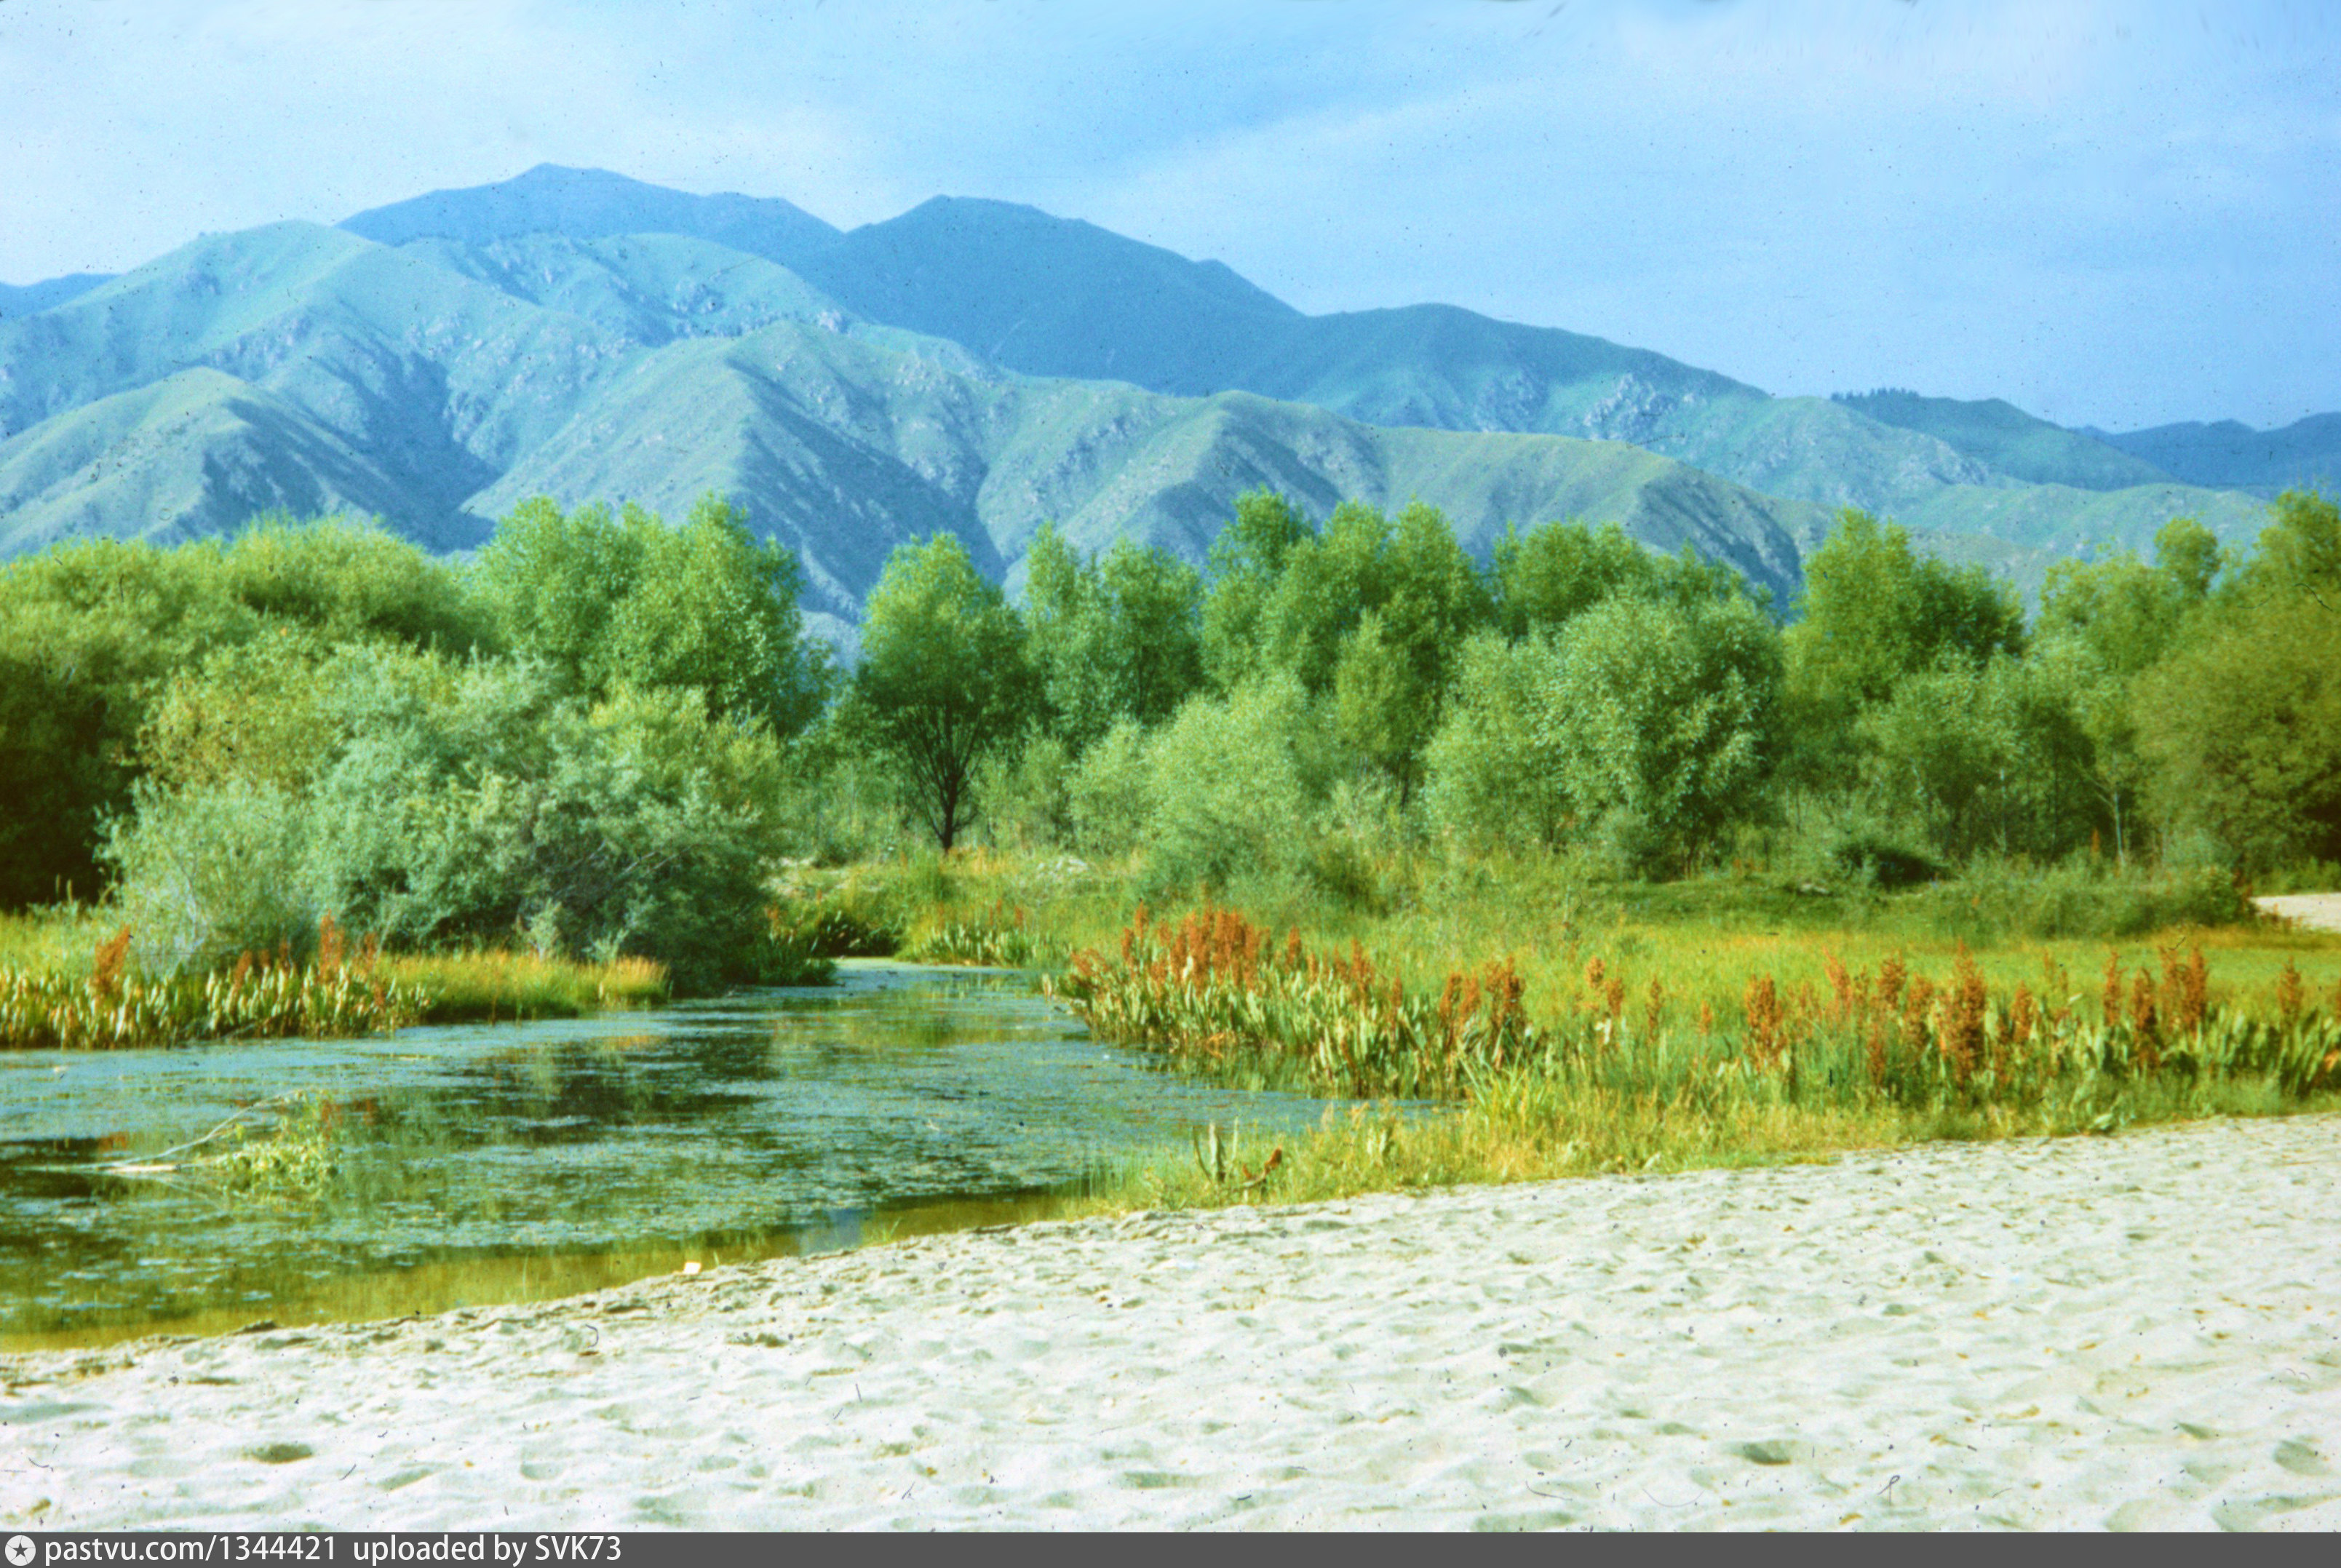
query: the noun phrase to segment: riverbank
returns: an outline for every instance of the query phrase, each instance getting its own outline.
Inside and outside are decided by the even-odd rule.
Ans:
[[[987,1230],[666,1278],[548,1305],[0,1359],[0,1519],[55,1528],[1060,1527],[2341,1527],[2341,1259],[2330,1244],[2341,1175],[2341,1116],[2321,1116],[2167,1126],[2112,1137],[1938,1145],[1773,1169],[1591,1179]]]

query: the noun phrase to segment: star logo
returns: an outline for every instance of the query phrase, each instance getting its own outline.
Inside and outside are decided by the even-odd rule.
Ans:
[[[11,1568],[25,1568],[33,1562],[35,1553],[35,1543],[30,1537],[23,1534],[10,1536],[5,1547],[5,1558]]]

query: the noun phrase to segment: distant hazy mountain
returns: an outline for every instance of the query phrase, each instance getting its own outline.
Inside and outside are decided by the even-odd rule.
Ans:
[[[195,243],[45,314],[1,325],[0,546],[11,551],[94,532],[178,539],[230,529],[263,510],[376,512],[434,549],[473,544],[520,498],[636,500],[675,514],[710,489],[733,497],[805,561],[815,609],[852,618],[894,544],[942,529],[959,534],[994,573],[1009,574],[1041,521],[1055,519],[1086,546],[1142,536],[1199,559],[1243,489],[1274,483],[1320,516],[1349,497],[1397,506],[1416,496],[1446,508],[1468,538],[1484,546],[1504,524],[1580,515],[1617,521],[1660,549],[1692,542],[1785,595],[1799,580],[1792,532],[1813,514],[1627,446],[1541,437],[1379,429],[1252,396],[1176,399],[1117,382],[1037,379],[1001,372],[955,343],[862,320],[776,263],[683,235],[413,241],[393,249],[338,230],[285,223]]]
[[[1134,537],[1199,561],[1242,492],[1266,483],[1321,518],[1346,498],[1397,507],[1416,497],[1443,508],[1468,543],[1484,551],[1504,526],[1583,515],[1615,521],[1658,549],[1690,542],[1785,596],[1801,581],[1792,531],[1809,523],[1811,509],[1776,501],[1619,443],[1368,427],[1314,408],[1237,394],[1180,400],[1123,385],[970,374],[882,344],[792,323],[733,342],[674,342],[607,383],[563,430],[472,501],[484,518],[539,492],[566,501],[623,496],[672,512],[710,489],[732,496],[805,559],[817,607],[852,615],[895,544],[939,531],[957,534],[989,571],[1010,578],[1042,521],[1057,521],[1076,545],[1095,550]]]
[[[633,342],[654,345],[682,336],[737,336],[784,320],[844,319],[840,306],[784,266],[697,238],[668,233],[634,233],[584,241],[547,233],[473,243],[435,237],[410,242],[401,251],[534,304],[576,315]]]
[[[198,392],[221,411],[178,430],[180,439],[255,441],[263,429],[285,434],[259,468],[280,475],[314,455],[315,486],[385,516],[415,537],[443,545],[480,533],[463,502],[565,421],[583,392],[638,352],[629,342],[575,315],[547,311],[430,263],[330,228],[289,223],[199,241],[39,315],[0,324],[0,467],[8,476],[0,529],[15,549],[72,517],[74,531],[138,534],[158,525],[155,515],[124,509],[131,492],[96,481],[135,449],[106,450],[88,471],[61,466],[96,429],[129,432],[163,408],[184,413]],[[82,417],[75,439],[52,442],[44,422],[195,369],[218,371],[266,400],[212,381],[134,415],[131,404]],[[289,435],[294,416],[362,460],[366,479],[343,478],[343,457]],[[218,520],[234,509],[219,498],[184,501],[181,511]],[[17,513],[30,510],[38,521],[34,537]],[[100,491],[124,499],[92,509]]]
[[[2090,430],[2090,434],[2194,484],[2229,487],[2271,497],[2287,488],[2318,488],[2331,493],[2341,480],[2341,412],[2310,416],[2279,430],[2257,431],[2236,422],[2178,423],[2118,434]]]
[[[65,303],[110,280],[111,274],[75,273],[25,285],[0,284],[0,321],[32,314]]]
[[[445,550],[477,542],[473,521],[435,503],[344,437],[281,397],[215,369],[197,368],[70,410],[0,445],[0,556],[79,536],[142,537],[170,544],[231,531],[258,514],[279,511],[297,516],[351,514],[390,518],[427,548]]]
[[[340,225],[350,232],[388,245],[436,236],[477,243],[535,233],[557,233],[575,241],[624,234],[658,233],[691,235],[786,263],[837,242],[839,231],[784,200],[730,194],[698,196],[638,182],[612,173],[541,164],[511,180],[490,185],[434,193],[357,214]]]
[[[469,546],[520,498],[636,500],[673,513],[713,489],[801,552],[816,610],[850,620],[895,543],[944,529],[1009,580],[1043,520],[1091,548],[1142,537],[1199,560],[1243,490],[1268,483],[1321,517],[1344,499],[1439,504],[1476,548],[1503,528],[1570,517],[1617,521],[1658,549],[1690,542],[1785,597],[1838,504],[1887,512],[1921,531],[1931,549],[2032,579],[2060,552],[2145,542],[2172,514],[2192,514],[2228,537],[2256,530],[2263,510],[2253,496],[2174,483],[2154,460],[1993,404],[1890,394],[1848,401],[1778,397],[1642,350],[1434,305],[1309,317],[1212,263],[1007,203],[942,200],[844,235],[783,202],[678,194],[606,174],[542,167],[500,185],[433,194],[327,227],[291,223],[202,240],[112,281],[55,280],[41,312],[0,319],[0,554],[89,533],[182,538],[232,529],[260,511],[374,512],[435,550]]]
[[[1840,394],[1831,401],[1887,424],[1932,436],[2000,474],[2021,481],[2103,491],[2161,484],[2179,476],[2093,434],[2072,431],[2030,415],[2002,400],[1963,401],[1923,396],[1911,391],[1888,389],[1860,394]]]

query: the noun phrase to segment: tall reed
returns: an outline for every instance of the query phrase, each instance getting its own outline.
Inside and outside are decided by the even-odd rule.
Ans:
[[[166,1046],[214,1038],[346,1036],[403,1027],[422,1017],[429,997],[386,970],[371,938],[353,952],[330,918],[322,924],[316,957],[296,963],[287,947],[272,955],[246,953],[228,971],[144,977],[131,972],[127,961],[131,932],[126,926],[99,946],[87,976],[0,968],[0,1047],[75,1049]]]
[[[1823,985],[1751,973],[1734,1027],[1704,1006],[1694,1023],[1678,1017],[1663,975],[1648,976],[1637,1007],[1629,978],[1598,957],[1531,1021],[1510,959],[1449,974],[1438,994],[1409,989],[1353,945],[1347,958],[1320,958],[1294,932],[1283,943],[1235,911],[1207,907],[1168,928],[1153,926],[1141,907],[1115,954],[1084,949],[1052,988],[1101,1035],[1216,1067],[1278,1067],[1328,1093],[1483,1098],[1503,1080],[1526,1077],[1716,1111],[1754,1101],[1811,1106],[2025,1107],[2059,1097],[2078,1103],[2111,1087],[2153,1079],[2266,1079],[2288,1099],[2341,1086],[2341,986],[2326,1007],[2310,1007],[2297,972],[2287,967],[2273,1014],[2218,1003],[2203,950],[2161,949],[2159,969],[2127,975],[2112,955],[2098,1008],[2085,1007],[2060,965],[2045,959],[2041,997],[2027,984],[1995,987],[1963,944],[1941,977],[1915,972],[1898,957],[1858,972],[1827,954]]]
[[[1525,1061],[1547,1047],[1521,1008],[1522,985],[1508,959],[1450,975],[1437,998],[1409,992],[1399,979],[1383,974],[1355,943],[1347,957],[1312,954],[1294,931],[1283,942],[1235,910],[1206,906],[1170,928],[1155,927],[1142,905],[1121,938],[1118,957],[1086,949],[1073,955],[1067,973],[1044,983],[1103,1038],[1162,1047],[1176,1057],[1292,1074],[1340,1093],[1408,1097],[1459,1094],[1472,1074]]]

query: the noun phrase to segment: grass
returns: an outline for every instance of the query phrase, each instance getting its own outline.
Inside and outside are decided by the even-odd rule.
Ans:
[[[1041,885],[1031,861],[977,851],[937,867],[863,867],[847,874],[863,898],[884,902],[891,878],[907,927],[961,933],[928,951],[978,954],[1011,926],[1034,952],[1070,955],[1050,984],[1098,1029],[1229,1081],[1442,1100],[1447,1110],[1403,1116],[1388,1106],[1338,1114],[1306,1136],[1267,1146],[1230,1129],[1217,1151],[1146,1162],[1105,1176],[1054,1211],[1069,1216],[1581,1175],[1767,1164],[1931,1141],[2098,1133],[2195,1117],[2341,1110],[2341,938],[2253,919],[2238,891],[2222,880],[1988,868],[1901,894],[1856,888],[1818,895],[1747,873],[1646,886],[1582,879],[1561,864],[1383,860],[1380,898],[1349,905],[1290,884],[1239,890],[1228,910],[1189,898],[1136,927],[1142,868],[1108,865]]]
[[[650,960],[624,957],[599,965],[499,950],[394,956],[379,953],[370,942],[353,948],[327,920],[312,956],[247,955],[230,969],[209,974],[141,975],[129,961],[128,928],[113,926],[104,909],[70,907],[39,914],[0,917],[0,1048],[98,1049],[183,1045],[206,1039],[348,1036],[427,1023],[574,1017],[602,1008],[654,1005],[669,997],[665,970]]]
[[[427,1023],[488,1022],[578,1017],[604,1008],[656,1006],[669,998],[665,968],[651,960],[623,956],[604,964],[592,964],[526,952],[479,949],[452,953],[400,955],[384,958],[384,967],[425,998],[420,1020]]]

